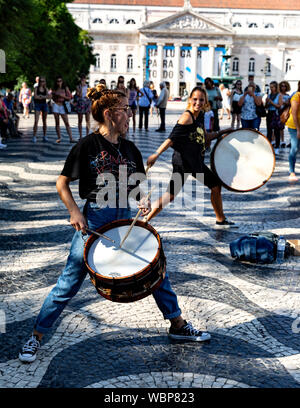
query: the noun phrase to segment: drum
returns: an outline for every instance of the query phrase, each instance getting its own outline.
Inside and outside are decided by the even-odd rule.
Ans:
[[[211,168],[218,176],[226,189],[237,192],[247,192],[258,189],[268,181],[273,173],[275,166],[275,156],[272,145],[262,133],[252,129],[239,129],[224,135],[216,142],[211,154]]]
[[[125,303],[137,301],[151,294],[154,290],[158,288],[165,276],[166,262],[160,237],[156,231],[152,226],[141,221],[137,221],[121,248],[119,246],[128,229],[132,222],[130,218],[112,222],[101,227],[97,232],[103,234],[116,242],[113,243],[105,238],[99,237],[94,234],[89,237],[84,248],[84,260],[89,272],[90,278],[98,293],[105,298],[115,302]]]

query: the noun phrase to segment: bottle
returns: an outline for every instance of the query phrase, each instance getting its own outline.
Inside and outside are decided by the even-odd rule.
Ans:
[[[284,237],[282,236],[280,236],[277,243],[277,251],[276,262],[279,263],[283,263],[284,261],[285,248],[286,242]]]

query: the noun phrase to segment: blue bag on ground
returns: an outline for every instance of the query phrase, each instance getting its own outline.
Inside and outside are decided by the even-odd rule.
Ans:
[[[276,259],[277,246],[276,241],[278,237],[276,234],[272,234],[271,239],[264,237],[266,236],[259,235],[259,233],[254,233],[254,234],[243,236],[230,243],[230,248],[231,256],[236,259],[242,261],[246,261],[254,263],[273,263]]]

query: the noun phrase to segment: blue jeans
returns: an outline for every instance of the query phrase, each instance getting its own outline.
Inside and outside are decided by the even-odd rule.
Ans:
[[[76,294],[80,288],[88,272],[83,259],[83,254],[85,242],[80,231],[76,231],[73,237],[67,263],[55,286],[48,295],[44,303],[36,320],[34,328],[41,333],[45,333],[49,331],[67,304]],[[181,315],[181,311],[178,305],[177,297],[172,289],[169,280],[167,273],[166,276],[159,288],[154,291],[153,295],[157,304],[165,319],[171,319]],[[86,213],[88,224],[90,229],[96,229],[107,223],[111,222],[117,219],[123,219],[131,218],[131,214],[130,210],[122,208],[108,208],[100,210],[96,208],[96,205],[88,204]]]
[[[247,128],[260,130],[259,129],[261,121],[261,119],[260,117],[256,117],[255,119],[250,120],[242,119],[241,117],[242,128]]]
[[[288,130],[290,137],[291,146],[289,156],[289,169],[290,173],[294,173],[295,171],[295,166],[297,153],[300,147],[300,139],[297,138],[297,129],[288,128]]]

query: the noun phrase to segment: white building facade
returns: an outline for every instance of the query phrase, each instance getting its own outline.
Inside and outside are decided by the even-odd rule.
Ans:
[[[78,25],[89,32],[92,37],[96,64],[90,68],[89,82],[92,86],[102,78],[106,80],[108,87],[115,87],[118,75],[123,75],[126,83],[133,77],[141,88],[145,78],[153,81],[157,90],[161,81],[165,81],[173,98],[182,95],[185,88],[189,92],[194,86],[204,81],[207,76],[222,80],[223,76],[241,77],[245,86],[248,82],[248,75],[254,75],[255,81],[262,89],[266,89],[271,81],[287,80],[291,84],[292,90],[296,90],[300,75],[298,68],[300,64],[300,11],[205,8],[192,8],[187,0],[183,7],[162,7],[130,5],[109,5],[90,3],[82,3],[78,2],[68,4],[68,8]]]

